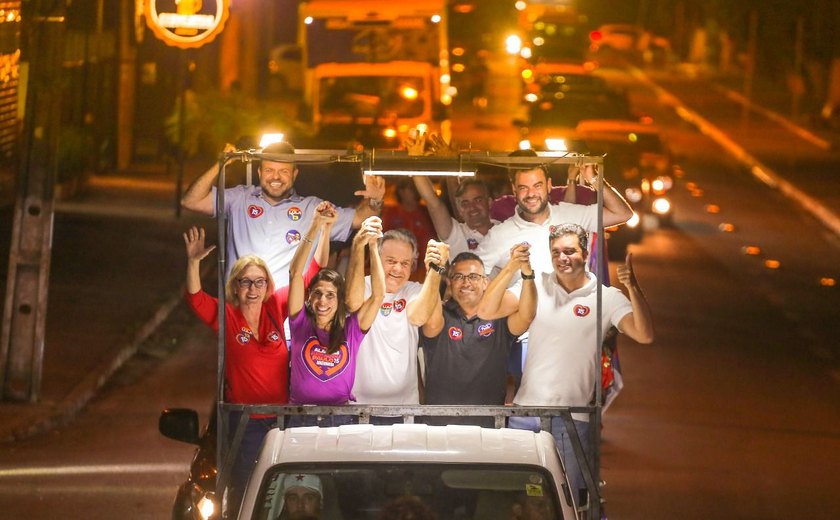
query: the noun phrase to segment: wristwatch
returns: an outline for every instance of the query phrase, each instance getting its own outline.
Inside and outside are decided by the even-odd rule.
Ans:
[[[429,263],[429,268],[433,270],[442,275],[446,272],[446,267],[438,265],[439,264],[433,263]]]
[[[527,275],[523,273],[521,274],[521,278],[524,280],[535,280],[536,276],[535,272],[533,270],[532,273],[529,275]]]

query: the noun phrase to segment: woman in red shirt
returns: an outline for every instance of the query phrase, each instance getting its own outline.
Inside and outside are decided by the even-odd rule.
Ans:
[[[276,290],[269,268],[260,257],[249,255],[236,259],[225,287],[225,361],[224,402],[238,404],[287,404],[289,395],[289,357],[283,324],[287,317],[288,285]],[[205,232],[203,228],[192,227],[184,235],[187,259],[186,303],[201,320],[218,332],[218,300],[201,289],[200,262],[212,252],[216,246],[205,246]],[[231,476],[231,497],[238,498],[241,494],[264,436],[276,423],[276,416],[252,415],[248,423]],[[318,246],[304,278],[307,285],[328,258],[330,223],[322,228]],[[239,413],[231,413],[228,424],[231,437],[239,420]]]

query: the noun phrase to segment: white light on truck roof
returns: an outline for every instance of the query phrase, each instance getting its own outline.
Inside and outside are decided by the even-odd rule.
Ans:
[[[413,176],[417,175],[433,177],[440,176],[467,177],[475,177],[475,171],[426,171],[404,170],[366,170],[362,173],[367,176]]]
[[[282,142],[284,138],[284,133],[267,133],[262,135],[259,145],[260,148],[264,148],[270,145],[275,143]]]

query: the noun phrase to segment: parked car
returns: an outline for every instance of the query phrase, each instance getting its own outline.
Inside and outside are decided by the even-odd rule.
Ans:
[[[636,65],[664,65],[671,52],[670,43],[668,39],[651,33],[640,26],[629,24],[607,24],[599,27],[591,32],[589,36],[590,40],[589,56],[600,64],[610,66],[621,65],[626,61]]]

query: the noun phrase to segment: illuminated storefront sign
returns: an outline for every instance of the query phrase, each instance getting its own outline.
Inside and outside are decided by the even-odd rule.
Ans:
[[[168,45],[183,48],[196,48],[212,41],[221,31],[228,16],[230,0],[144,0],[144,12],[147,23],[156,36]]]

